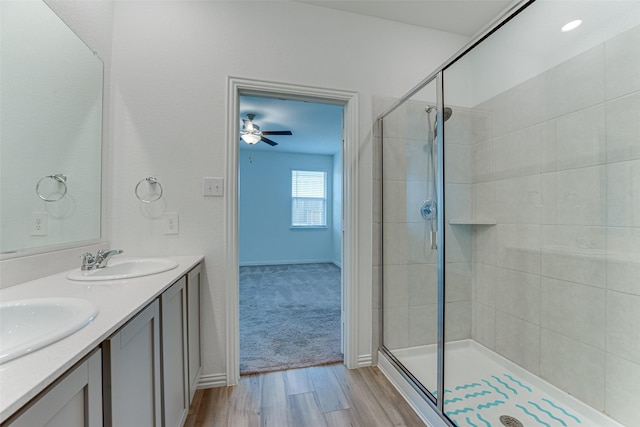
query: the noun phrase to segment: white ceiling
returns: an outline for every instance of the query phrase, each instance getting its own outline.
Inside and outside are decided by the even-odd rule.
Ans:
[[[512,4],[515,0],[358,0],[337,1],[332,0],[293,0],[303,3],[374,17],[427,28],[449,32],[470,37],[474,35],[491,22]]]

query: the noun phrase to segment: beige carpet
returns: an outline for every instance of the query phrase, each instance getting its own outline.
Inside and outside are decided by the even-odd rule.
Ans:
[[[340,314],[341,296],[340,269],[334,265],[328,264],[307,264],[240,267],[240,371],[242,375],[320,365],[342,361],[340,329]]]

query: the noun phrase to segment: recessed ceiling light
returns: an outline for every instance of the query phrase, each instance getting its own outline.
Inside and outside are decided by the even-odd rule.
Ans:
[[[568,32],[573,30],[580,26],[582,23],[582,21],[580,20],[574,20],[564,25],[561,29],[562,32]]]

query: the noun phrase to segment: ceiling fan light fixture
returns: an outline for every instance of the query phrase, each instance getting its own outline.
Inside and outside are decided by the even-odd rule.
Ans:
[[[259,132],[259,126],[254,124],[253,122],[246,120],[244,122],[244,130],[248,132]]]
[[[240,134],[241,139],[248,144],[252,145],[261,141],[271,146],[275,146],[279,144],[263,135],[292,135],[292,131],[261,131],[260,126],[252,122],[256,115],[252,113],[247,113],[247,119],[242,119],[243,125]]]
[[[246,133],[241,135],[241,139],[248,144],[253,145],[260,141],[261,140],[261,136],[257,134],[250,133]]]

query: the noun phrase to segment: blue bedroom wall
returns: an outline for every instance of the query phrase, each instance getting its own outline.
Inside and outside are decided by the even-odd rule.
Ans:
[[[240,150],[239,203],[239,257],[240,265],[259,265],[318,262],[335,262],[333,204],[334,156],[271,152],[248,150]],[[327,171],[327,227],[320,229],[291,229],[291,169],[322,171]]]

